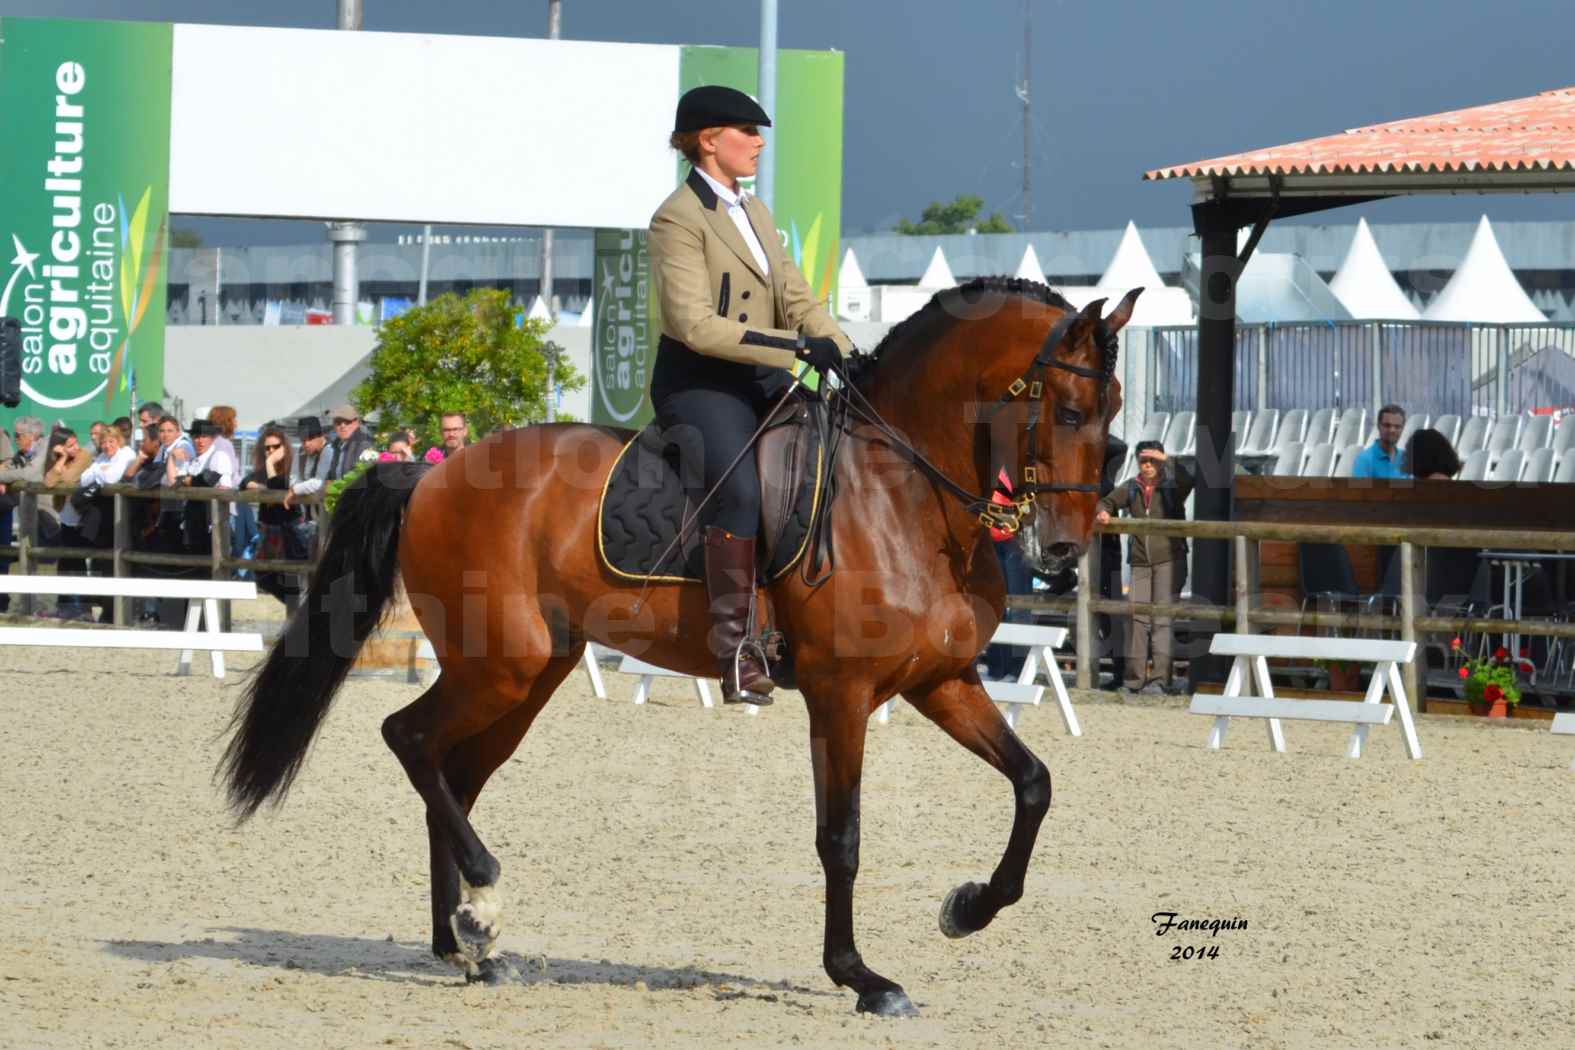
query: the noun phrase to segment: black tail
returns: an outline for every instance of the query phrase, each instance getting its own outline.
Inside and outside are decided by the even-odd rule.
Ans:
[[[220,764],[219,773],[227,782],[228,800],[242,822],[270,798],[281,802],[301,768],[316,733],[363,643],[379,624],[394,593],[399,536],[404,509],[415,486],[429,468],[425,463],[387,462],[377,464],[343,491],[332,518],[328,543],[304,599],[242,697],[229,726],[234,733]]]

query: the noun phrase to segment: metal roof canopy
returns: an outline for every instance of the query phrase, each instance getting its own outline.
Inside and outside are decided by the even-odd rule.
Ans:
[[[1271,220],[1404,195],[1575,192],[1575,86],[1519,99],[1351,130],[1341,134],[1149,171],[1144,181],[1190,178],[1195,186],[1192,209],[1195,234],[1201,239],[1202,272],[1200,286],[1196,423],[1197,482],[1194,516],[1200,520],[1230,520],[1234,464],[1230,437],[1235,378],[1233,372],[1236,281]],[[1215,605],[1229,605],[1230,553],[1225,541],[1196,541],[1192,590]],[[1223,660],[1193,659],[1193,682],[1224,680]],[[1251,237],[1237,253],[1237,230],[1253,226]]]

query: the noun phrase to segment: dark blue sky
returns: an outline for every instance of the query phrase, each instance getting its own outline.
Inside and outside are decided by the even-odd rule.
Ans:
[[[1148,168],[1340,131],[1346,128],[1525,95],[1575,82],[1575,23],[1568,0],[1196,0],[1167,4],[1126,0],[1029,0],[1033,5],[1033,228],[1052,229],[1187,225],[1190,186],[1144,184],[1138,178]],[[1021,211],[1022,115],[1012,87],[1022,67],[1022,0],[780,0],[779,43],[784,47],[844,50],[847,58],[843,228],[847,234],[888,228],[901,216],[915,218],[928,201],[974,192],[1015,222]],[[684,0],[563,0],[565,37],[655,43],[758,44],[759,14],[754,0],[707,4]],[[330,28],[336,23],[334,0],[8,0],[6,15],[118,18]],[[547,0],[364,0],[366,30],[544,37]],[[1485,211],[1495,219],[1568,219],[1572,202],[1560,196],[1401,200],[1325,214],[1310,221],[1410,221],[1470,219]]]

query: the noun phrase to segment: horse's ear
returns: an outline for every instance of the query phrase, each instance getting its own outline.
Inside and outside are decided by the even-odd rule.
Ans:
[[[1136,301],[1144,289],[1140,287],[1131,290],[1124,296],[1116,308],[1105,320],[1106,331],[1113,336],[1129,323],[1134,310]]]
[[[1079,311],[1079,322],[1083,324],[1091,324],[1096,323],[1100,320],[1106,299],[1100,298],[1090,302]]]

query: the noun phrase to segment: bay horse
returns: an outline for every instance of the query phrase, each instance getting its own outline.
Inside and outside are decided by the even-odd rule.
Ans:
[[[1130,318],[1139,288],[1102,318],[1103,299],[1078,311],[1044,284],[988,277],[944,292],[892,331],[848,373],[845,396],[865,407],[846,416],[830,508],[834,569],[821,581],[791,572],[767,584],[808,711],[817,805],[816,847],[826,880],[823,966],[832,981],[857,993],[857,1010],[892,1017],[917,1013],[901,986],[867,967],[855,945],[853,895],[860,848],[860,786],[867,718],[897,695],[1010,780],[1016,809],[1007,847],[989,880],[953,888],[941,907],[940,930],[954,938],[980,930],[1023,894],[1026,867],[1052,795],[1048,769],[1015,735],[981,686],[974,660],[1003,617],[1006,586],[989,538],[990,494],[1004,475],[1012,491],[1004,513],[1030,563],[1048,575],[1064,570],[1090,539],[1109,423],[1120,405],[1115,336]],[[432,687],[383,722],[382,733],[425,805],[429,840],[434,953],[475,980],[498,983],[509,975],[498,955],[500,867],[467,818],[479,794],[593,641],[704,678],[717,666],[699,626],[709,623],[704,587],[690,582],[641,587],[608,571],[597,554],[598,494],[629,431],[567,422],[502,431],[438,464],[380,463],[343,492],[311,589],[238,703],[220,770],[239,821],[268,801],[281,802],[357,652],[393,599],[399,576],[442,670]]]

